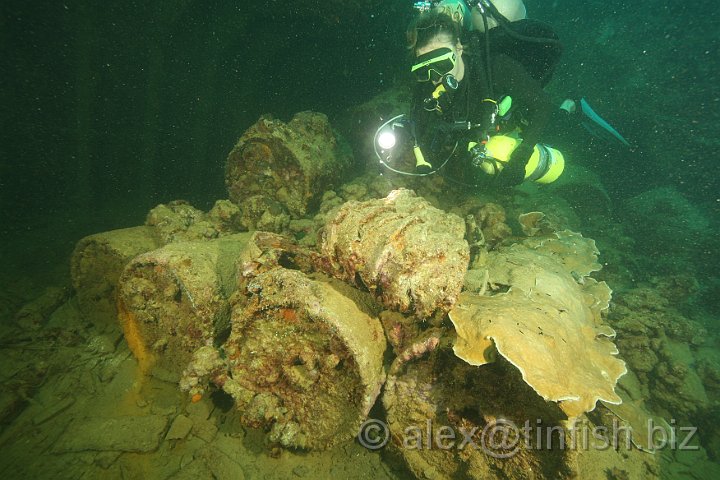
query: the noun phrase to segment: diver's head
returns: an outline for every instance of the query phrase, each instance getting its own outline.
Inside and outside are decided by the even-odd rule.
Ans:
[[[451,17],[436,10],[431,10],[420,15],[410,26],[407,33],[408,47],[413,52],[414,56],[412,71],[419,81],[431,81],[436,84],[440,83],[443,76],[451,74],[459,81],[463,79],[465,71],[462,55],[463,47],[460,41],[460,27]]]

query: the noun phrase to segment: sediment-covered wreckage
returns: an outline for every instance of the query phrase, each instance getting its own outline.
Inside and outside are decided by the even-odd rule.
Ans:
[[[612,408],[642,415],[632,402],[625,403],[617,381],[628,371],[613,342],[614,332],[603,320],[612,291],[589,275],[600,268],[594,242],[549,221],[537,211],[518,219],[524,233],[513,236],[502,206],[486,202],[465,202],[443,210],[433,190],[425,197],[403,188],[375,188],[371,177],[340,185],[349,161],[323,114],[304,112],[287,123],[265,117],[243,134],[228,158],[226,179],[229,195],[206,214],[181,201],[158,206],[149,213],[146,225],[93,235],[78,242],[72,261],[73,280],[81,310],[95,322],[119,322],[143,373],[161,372],[187,392],[189,401],[207,401],[211,392],[222,391],[233,399],[243,425],[265,429],[271,444],[303,449],[322,449],[355,438],[373,406],[389,428],[388,444],[419,478],[572,478],[622,467],[632,477],[653,477],[654,457],[641,451],[644,440],[637,435],[630,451],[549,445],[520,436],[519,443],[488,452],[488,427],[515,425],[548,428],[568,435],[579,425],[618,421]],[[465,448],[413,448],[407,435],[432,425],[431,442],[449,431],[466,436]]]

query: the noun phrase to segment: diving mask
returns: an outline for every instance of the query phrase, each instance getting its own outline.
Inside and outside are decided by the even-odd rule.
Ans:
[[[446,75],[453,70],[457,62],[457,57],[455,51],[450,48],[445,47],[433,50],[417,57],[416,62],[412,67],[411,71],[415,76],[418,81],[423,82],[431,81],[438,82]]]

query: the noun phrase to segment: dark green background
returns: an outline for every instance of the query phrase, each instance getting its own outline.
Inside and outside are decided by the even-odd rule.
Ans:
[[[76,240],[88,233],[142,223],[145,213],[157,203],[183,198],[204,209],[223,196],[223,160],[239,135],[265,112],[287,119],[297,111],[311,109],[325,112],[335,121],[351,106],[365,101],[402,78],[406,60],[403,33],[411,12],[410,0],[346,2],[283,2],[177,1],[138,2],[28,1],[8,0],[0,5],[1,94],[0,219],[5,268],[41,269],[65,259]],[[720,91],[718,85],[718,8],[714,2],[554,1],[526,1],[530,16],[552,22],[566,45],[565,59],[549,89],[555,97],[584,95],[639,147],[630,152],[610,148],[585,162],[595,169],[618,202],[657,185],[674,185],[710,214],[717,215]]]

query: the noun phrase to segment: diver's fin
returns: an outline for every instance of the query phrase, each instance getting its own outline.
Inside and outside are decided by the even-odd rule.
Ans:
[[[614,141],[618,141],[626,146],[630,146],[629,142],[614,128],[592,109],[588,102],[583,98],[581,98],[580,103],[582,113],[584,117],[581,123],[592,135],[610,142]]]

